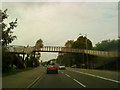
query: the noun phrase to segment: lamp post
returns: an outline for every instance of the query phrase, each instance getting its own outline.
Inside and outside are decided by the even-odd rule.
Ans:
[[[88,47],[87,43],[88,45],[87,40],[87,34],[84,34],[86,38],[85,42],[86,46],[86,51],[88,48]],[[86,58],[87,62],[86,65],[87,63],[87,68],[89,68],[88,65],[88,54],[86,54]],[[83,65],[84,63],[84,52],[83,54]],[[82,35],[80,32],[79,35]]]
[[[82,64],[83,62],[82,66],[84,69],[84,64],[85,66],[84,61],[84,52],[83,54],[83,60]],[[83,36],[80,32],[79,35]]]
[[[87,40],[87,34],[85,34],[86,40],[86,51],[88,49]],[[89,68],[88,65],[88,54],[86,54],[87,64],[87,68]]]

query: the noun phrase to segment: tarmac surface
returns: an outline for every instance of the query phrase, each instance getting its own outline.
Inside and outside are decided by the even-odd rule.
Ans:
[[[29,88],[32,84],[33,83],[39,78],[42,76],[45,70],[45,67],[39,67],[35,68],[31,70],[26,71],[18,73],[14,75],[7,76],[2,78],[2,88]]]
[[[85,69],[77,68],[73,68],[67,67],[66,70],[59,70],[59,73],[57,74],[46,74],[46,67],[41,67],[43,66],[35,68],[34,69],[22,72],[17,73],[17,74],[6,76],[2,78],[2,87],[3,89],[10,88],[43,88],[85,88],[103,88],[101,87],[110,88],[118,88],[120,83],[119,72],[114,71],[100,70]]]

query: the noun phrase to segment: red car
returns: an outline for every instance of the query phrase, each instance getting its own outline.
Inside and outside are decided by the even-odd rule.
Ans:
[[[52,73],[57,73],[58,75],[58,67],[54,61],[49,61],[48,63],[47,70],[47,74]]]

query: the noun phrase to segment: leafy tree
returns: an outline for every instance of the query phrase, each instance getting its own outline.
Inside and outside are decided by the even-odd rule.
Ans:
[[[78,38],[73,44],[72,47],[73,48],[86,49],[86,43],[87,45],[87,49],[91,49],[92,47],[92,43],[88,38],[81,36],[79,37]],[[87,41],[86,42],[86,40],[87,40]]]
[[[32,56],[30,56],[30,58],[26,60],[25,61],[26,67],[33,67],[33,63],[35,58]]]
[[[10,58],[12,58],[10,54],[7,52],[6,53],[7,49],[5,48],[3,49],[2,50],[2,72],[4,72],[8,71],[12,69],[10,65],[11,65],[12,59]],[[9,61],[8,59],[9,57]],[[4,60],[3,61],[3,59],[4,59]]]
[[[33,54],[32,52],[30,56],[29,54],[28,58],[27,56],[25,60],[26,67],[35,67],[39,66],[39,62],[40,54],[38,53],[37,52],[35,56],[34,55],[35,53],[33,51]]]
[[[71,66],[72,62],[72,54],[70,53],[59,53],[58,57],[57,58],[57,62],[62,65]],[[74,43],[74,40],[69,40],[65,43],[65,47],[70,48],[71,48],[73,43]]]
[[[85,63],[86,62],[86,58],[84,56],[87,54],[82,55],[84,54],[74,53],[64,53],[63,55],[59,55],[57,58],[58,62],[59,62],[67,66],[72,66],[74,64],[78,65],[77,66],[81,64],[83,64],[83,58]],[[79,37],[78,37],[76,41],[70,40],[68,40],[65,44],[66,47],[80,49],[86,49],[86,39],[87,41],[87,49],[92,49],[92,43],[88,38],[81,36]]]
[[[38,52],[35,52],[36,56],[35,58],[34,56],[34,62],[33,62],[35,67],[38,66],[39,66],[39,60],[41,56],[42,55]],[[43,43],[42,39],[40,39],[36,41],[35,47],[43,47]]]
[[[37,40],[37,41],[35,45],[37,47],[43,47],[43,43],[42,39],[41,39]]]
[[[4,20],[8,18],[7,12],[7,8],[5,11],[4,9],[3,13],[1,9],[0,11],[2,14],[2,38],[1,42],[2,40],[2,45],[5,46],[6,46],[14,40],[15,40],[16,36],[13,36],[13,30],[16,26],[17,28],[17,17],[16,20],[9,23],[9,27],[7,23],[6,25],[4,22]]]
[[[65,43],[65,47],[71,48],[74,42],[74,40],[69,40]]]
[[[13,30],[16,26],[17,28],[17,18],[16,20],[11,22],[8,24],[4,23],[4,20],[8,18],[7,9],[3,11],[1,9],[0,12],[0,19],[1,23],[0,24],[1,28],[0,29],[2,32],[1,31],[2,37],[0,41],[2,42],[2,47],[3,45],[2,50],[2,55],[3,53],[2,58],[2,72],[5,72],[11,70],[13,65],[15,61],[14,61],[16,57],[16,56],[11,54],[7,52],[7,50],[6,46],[12,42],[14,39],[15,41],[16,36],[13,36]]]
[[[105,58],[94,56],[95,57],[91,59],[93,59],[92,62],[92,64],[94,59],[94,64],[96,64],[97,68],[104,69],[117,69],[115,68],[119,65],[120,61],[119,63],[119,57],[107,58]],[[119,51],[120,43],[120,39],[114,40],[115,39],[111,40],[110,39],[108,40],[104,40],[100,42],[98,42],[95,46],[94,48],[93,46],[93,50],[104,51],[118,51],[119,53],[120,49]],[[100,64],[101,62],[101,66]]]
[[[35,67],[39,66],[40,63],[39,60],[41,56],[42,55],[38,52],[32,52],[31,55],[28,55],[25,61],[26,66],[29,67]],[[42,39],[40,39],[36,41],[35,46],[36,47],[43,47],[43,43]]]
[[[40,64],[39,60],[41,56],[40,52],[39,54],[38,52],[34,60],[34,67],[40,66],[38,65]]]
[[[95,46],[96,47],[93,47],[94,50],[105,51],[117,51],[120,46],[120,44],[119,39],[117,40],[103,40],[102,42],[98,42]]]

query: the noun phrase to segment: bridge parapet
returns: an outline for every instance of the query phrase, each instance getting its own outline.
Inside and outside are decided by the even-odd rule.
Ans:
[[[108,57],[119,57],[119,56],[118,52],[113,52],[99,51],[92,50],[78,49],[64,47],[54,46],[49,46],[37,47],[31,46],[27,47],[23,46],[9,46],[8,48],[9,52],[25,53],[30,53],[34,51],[35,52],[55,52],[70,53],[83,53],[97,56]]]
[[[119,57],[119,55],[117,51],[116,52],[112,52],[100,51],[88,50],[84,50],[84,53],[93,55],[106,57]]]
[[[61,51],[62,47],[58,47],[48,46],[44,46],[42,47],[36,47],[35,46],[34,51],[38,51],[39,53],[39,51],[44,52],[57,52]]]
[[[9,46],[6,48],[10,51],[9,52],[22,53],[31,53],[34,49],[34,47],[30,47],[20,46]]]
[[[84,50],[82,49],[76,49],[64,47],[57,47],[49,46],[46,46],[42,47],[37,47],[33,50],[39,52],[61,52],[66,53],[70,52],[70,53],[74,52],[72,53],[84,53]]]
[[[84,50],[82,49],[77,49],[64,47],[65,48],[62,48],[61,52],[67,52],[70,53],[68,52],[73,53],[84,53]]]

